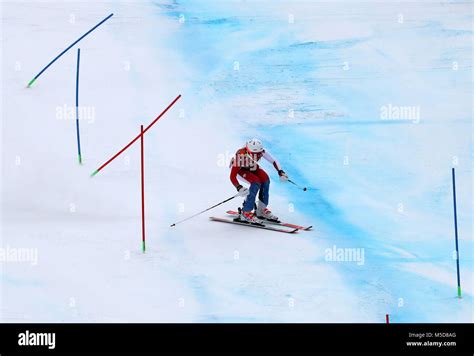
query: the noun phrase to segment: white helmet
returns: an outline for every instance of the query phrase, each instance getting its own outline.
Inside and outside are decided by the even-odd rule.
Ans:
[[[247,150],[252,153],[260,153],[264,150],[262,142],[259,140],[254,138],[248,141],[247,140],[246,146]]]

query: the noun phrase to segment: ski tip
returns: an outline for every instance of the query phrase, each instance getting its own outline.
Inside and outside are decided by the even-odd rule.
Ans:
[[[305,230],[307,231],[312,230],[313,226],[309,226],[304,229]]]
[[[174,223],[169,226],[172,227],[176,226],[176,224]]]

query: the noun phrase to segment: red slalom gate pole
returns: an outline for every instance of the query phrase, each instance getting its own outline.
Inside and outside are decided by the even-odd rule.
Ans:
[[[143,131],[124,147],[111,158],[91,174],[91,177],[93,177],[100,171],[104,168],[116,158],[127,149],[142,136],[168,111],[181,97],[181,95],[178,95],[168,106],[165,110],[146,127]]]
[[[386,314],[386,323],[389,324],[390,323],[389,318],[389,314]]]
[[[145,244],[145,203],[144,182],[144,135],[143,125],[141,125],[141,136],[140,134],[141,140],[141,197],[142,229],[142,250],[144,254],[146,249]]]

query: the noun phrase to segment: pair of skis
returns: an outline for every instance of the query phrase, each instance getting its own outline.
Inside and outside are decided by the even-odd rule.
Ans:
[[[213,216],[209,218],[214,221],[245,226],[258,228],[268,230],[279,232],[288,233],[295,233],[300,230],[304,230],[306,231],[310,230],[313,226],[303,226],[289,223],[280,221],[268,220],[264,220],[264,224],[260,224],[244,222],[229,218],[221,218]],[[234,217],[239,217],[239,212],[229,210],[227,214]]]

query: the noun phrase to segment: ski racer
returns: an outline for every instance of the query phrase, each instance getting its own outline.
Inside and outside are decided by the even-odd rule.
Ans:
[[[273,165],[277,171],[281,181],[286,182],[288,178],[287,174],[282,170],[278,162],[265,150],[261,141],[255,138],[246,142],[246,145],[238,150],[232,159],[230,166],[231,170],[230,175],[230,180],[237,190],[239,195],[245,198],[238,220],[245,222],[256,224],[262,224],[262,220],[279,221],[277,217],[267,208],[269,201],[269,195],[270,179],[267,173],[259,166],[258,162],[262,157]],[[245,187],[239,183],[238,178],[250,184],[249,188]],[[258,204],[255,203],[258,192]],[[256,212],[252,212],[254,208]]]

